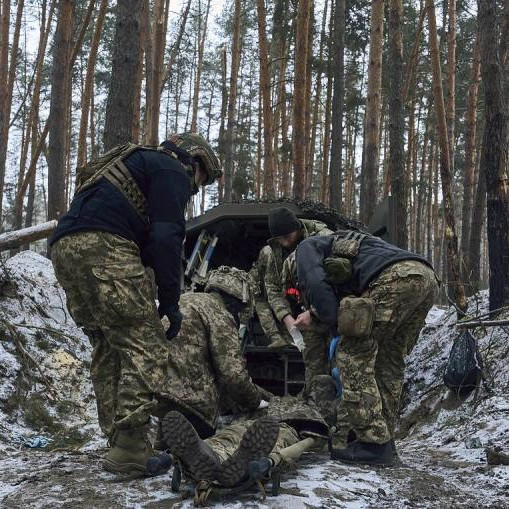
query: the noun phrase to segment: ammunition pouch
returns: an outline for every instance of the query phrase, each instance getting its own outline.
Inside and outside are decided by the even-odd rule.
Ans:
[[[373,300],[369,298],[357,297],[345,297],[340,302],[338,313],[338,333],[343,336],[356,337],[368,337],[371,332],[375,315],[375,305]]]

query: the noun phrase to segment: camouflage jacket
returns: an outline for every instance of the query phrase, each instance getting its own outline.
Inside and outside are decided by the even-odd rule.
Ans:
[[[212,429],[215,428],[215,419],[219,413],[218,408],[226,406],[235,413],[256,409],[262,398],[247,372],[245,360],[240,350],[240,343],[236,326],[231,314],[227,311],[218,295],[203,293],[186,293],[181,296],[180,309],[184,317],[180,332],[170,344],[168,363],[168,376],[160,395],[163,400],[168,400],[186,413],[192,415]]]
[[[282,321],[285,316],[291,313],[290,305],[284,295],[281,277],[283,262],[290,252],[285,252],[280,244],[274,239],[269,239],[268,243],[271,248],[267,258],[265,272],[263,282],[268,302],[278,320]],[[315,235],[323,236],[333,233],[323,222],[312,220],[300,220],[302,225],[300,238],[298,242]]]

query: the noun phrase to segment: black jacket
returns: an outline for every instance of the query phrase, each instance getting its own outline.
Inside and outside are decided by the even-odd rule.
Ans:
[[[160,304],[163,311],[176,309],[180,295],[181,251],[185,235],[185,209],[192,192],[190,179],[181,162],[162,152],[139,150],[130,155],[124,162],[132,174],[148,203],[148,221],[144,221],[121,192],[104,178],[74,197],[68,212],[61,217],[54,233],[50,240],[50,246],[63,236],[82,231],[103,231],[118,235],[137,244],[144,264],[150,266],[154,269]]]
[[[348,282],[334,286],[327,282],[327,275],[324,268],[324,259],[332,255],[332,246],[335,235],[307,238],[299,244],[296,255],[297,277],[300,289],[307,303],[315,309],[320,320],[335,330],[337,326],[337,316],[338,300],[347,295],[353,295],[360,296],[368,287],[371,282],[387,267],[399,261],[406,260],[417,260],[431,267],[428,261],[420,255],[401,249],[373,236],[366,236],[362,241],[357,255],[350,259],[352,266],[352,275]]]

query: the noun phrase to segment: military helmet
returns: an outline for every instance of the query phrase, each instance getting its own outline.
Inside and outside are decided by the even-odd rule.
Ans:
[[[220,290],[236,298],[246,305],[250,308],[254,308],[254,284],[252,279],[247,272],[234,267],[222,266],[217,269],[210,271],[204,291],[208,292],[214,289]]]
[[[169,141],[173,143],[178,147],[188,152],[191,157],[200,161],[207,175],[207,179],[204,185],[212,184],[216,179],[222,176],[219,161],[209,143],[201,136],[195,133],[186,132],[173,134],[169,137]]]
[[[295,288],[297,285],[297,273],[296,254],[296,250],[293,250],[283,262],[282,273],[282,283],[284,288]]]

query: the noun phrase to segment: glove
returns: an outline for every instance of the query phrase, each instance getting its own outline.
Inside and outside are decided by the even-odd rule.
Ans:
[[[168,340],[174,339],[180,330],[183,318],[182,314],[178,308],[163,310],[160,305],[158,310],[160,317],[166,315],[170,323],[170,325],[166,332],[166,336]]]

